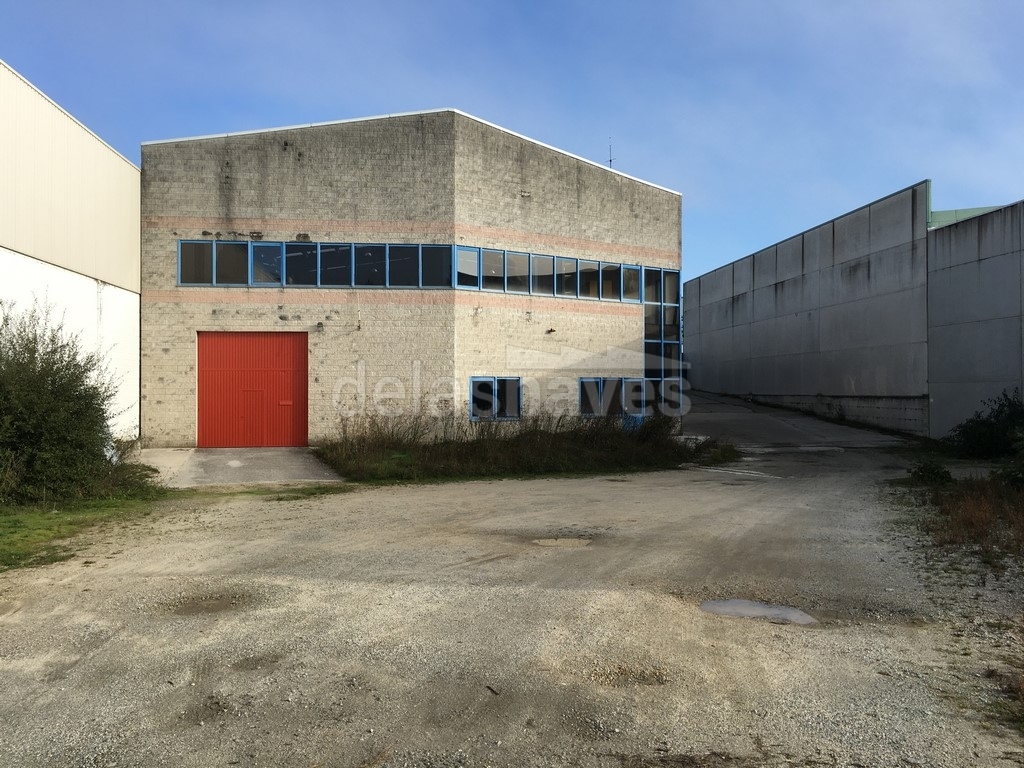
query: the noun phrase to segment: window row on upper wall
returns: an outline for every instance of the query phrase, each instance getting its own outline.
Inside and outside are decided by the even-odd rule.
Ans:
[[[322,287],[367,287],[454,288],[564,297],[678,305],[679,301],[679,272],[617,263],[463,246],[424,244],[353,244],[349,243],[194,241],[179,241],[178,284],[185,286]]]

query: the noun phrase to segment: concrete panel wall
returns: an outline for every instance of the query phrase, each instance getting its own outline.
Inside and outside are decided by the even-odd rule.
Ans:
[[[772,399],[835,415],[837,408],[872,423],[924,434],[928,428],[925,403],[928,391],[927,264],[928,182],[922,182],[696,279],[685,285],[684,348],[694,389]],[[869,407],[853,408],[857,399],[872,403]]]
[[[0,282],[0,300],[17,311],[25,311],[36,305],[41,310],[49,308],[52,322],[62,322],[65,332],[78,336],[83,352],[94,352],[100,356],[117,391],[111,408],[113,417],[111,424],[115,436],[130,438],[137,436],[139,427],[139,383],[140,379],[139,356],[139,294],[0,247],[0,274],[15,275],[19,279]]]
[[[139,169],[122,157],[0,60],[0,246],[136,293],[140,292],[139,261],[139,218],[140,204]]]
[[[929,232],[928,287],[928,332],[930,403],[930,433],[937,438],[984,406],[983,401],[1010,389],[1024,389],[1024,329],[1022,323],[1024,242],[1022,238],[1023,202]]]

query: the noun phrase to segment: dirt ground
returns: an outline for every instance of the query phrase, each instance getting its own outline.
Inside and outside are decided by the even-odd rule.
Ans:
[[[694,469],[643,475],[380,488],[302,499],[290,495],[212,494],[173,498],[139,523],[95,530],[72,561],[0,576],[0,766],[273,766],[336,767],[571,766],[637,768],[704,766],[1003,766],[1024,764],[1020,734],[997,723],[992,710],[1001,695],[989,671],[1019,651],[1020,582],[988,579],[925,561],[920,545],[893,524],[903,513],[882,481],[905,474],[897,457],[868,449],[761,455],[720,470]],[[702,612],[703,600],[736,598],[796,607],[819,620],[807,626]]]

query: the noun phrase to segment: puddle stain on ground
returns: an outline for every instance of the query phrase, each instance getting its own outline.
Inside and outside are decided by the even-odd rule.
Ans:
[[[208,615],[242,609],[253,605],[256,601],[252,595],[241,593],[234,594],[218,594],[193,597],[178,603],[172,608],[171,613],[178,616],[195,616]]]
[[[592,540],[588,538],[580,538],[559,537],[555,538],[542,538],[533,540],[534,544],[544,547],[565,548],[569,549],[586,547],[591,544]]]
[[[740,599],[731,599],[727,600],[709,600],[700,604],[700,610],[717,615],[739,618],[765,618],[777,623],[789,623],[807,625],[817,623],[817,619],[796,608]]]

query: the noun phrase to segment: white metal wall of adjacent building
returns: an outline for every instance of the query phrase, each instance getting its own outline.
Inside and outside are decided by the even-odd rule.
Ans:
[[[87,129],[6,64],[0,60],[0,269],[6,278],[0,282],[0,302],[25,310],[34,304],[50,307],[54,320],[63,322],[65,330],[79,335],[83,348],[101,353],[118,387],[113,425],[116,435],[136,436],[139,423],[140,170]]]

